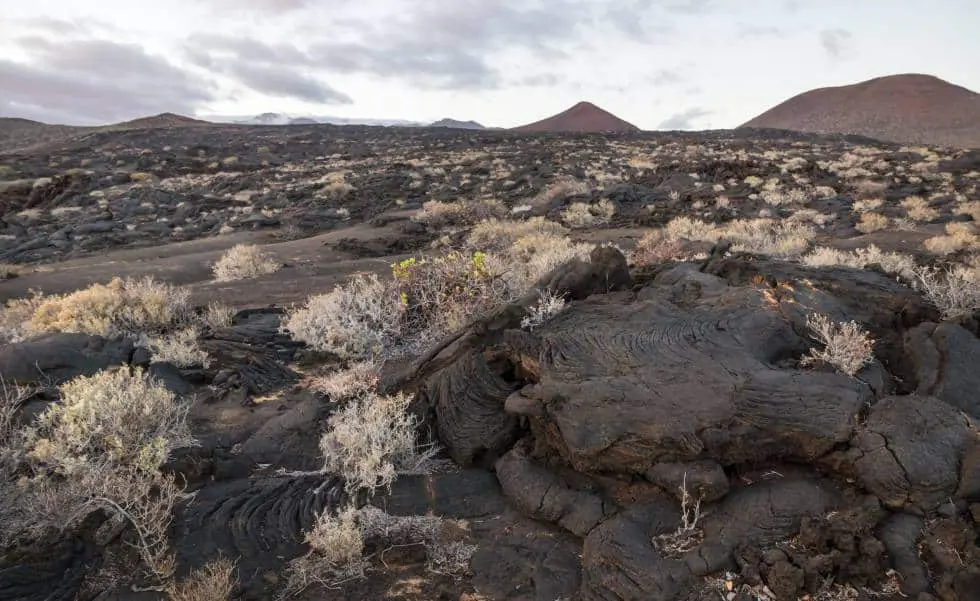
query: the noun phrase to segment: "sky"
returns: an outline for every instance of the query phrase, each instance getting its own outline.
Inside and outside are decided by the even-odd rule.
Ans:
[[[265,112],[429,122],[446,117],[509,128],[549,116],[585,99],[644,129],[703,129],[736,127],[787,98],[813,88],[847,84],[896,73],[928,73],[980,93],[980,16],[971,0],[31,0],[0,0],[0,115],[79,125],[110,123],[168,111],[191,116],[253,115]]]

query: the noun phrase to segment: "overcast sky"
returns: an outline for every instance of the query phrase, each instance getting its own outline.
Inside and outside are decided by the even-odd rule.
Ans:
[[[669,128],[692,129],[735,127],[792,95],[817,87],[852,83],[883,75],[907,72],[928,73],[980,92],[980,14],[971,0],[0,0],[0,116],[20,116],[48,122],[87,124],[113,122],[167,111],[190,115],[248,115],[266,112],[429,121],[445,117],[476,120],[491,126],[512,127],[554,114],[586,99],[645,129]]]

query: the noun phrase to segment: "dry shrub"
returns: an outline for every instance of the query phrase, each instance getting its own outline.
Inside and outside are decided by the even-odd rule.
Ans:
[[[364,546],[363,537],[356,522],[357,510],[351,505],[332,516],[325,510],[319,514],[311,531],[305,533],[304,539],[310,548],[307,554],[291,561],[287,569],[288,577],[281,598],[285,599],[299,593],[314,584],[329,588],[334,588],[345,582],[363,577],[367,564],[362,555]]]
[[[563,219],[567,225],[573,228],[583,228],[597,226],[602,226],[608,224],[615,212],[615,206],[613,202],[607,198],[603,198],[597,204],[592,204],[581,202],[574,202],[561,213]]]
[[[798,189],[782,190],[777,187],[773,187],[762,191],[760,195],[764,202],[772,206],[795,205],[800,205],[804,204],[809,200],[809,196],[804,190]]]
[[[976,233],[974,225],[971,223],[949,222],[945,226],[946,235],[933,237],[928,239],[924,242],[924,248],[928,251],[935,254],[946,255],[976,246],[978,242],[978,237]]]
[[[276,272],[281,268],[281,264],[273,259],[259,247],[255,245],[238,244],[227,251],[213,266],[212,270],[217,281],[229,281],[254,278]]]
[[[821,227],[836,220],[836,215],[832,214],[824,214],[812,209],[800,209],[792,213],[787,219],[789,222],[808,223],[813,224]]]
[[[939,212],[935,209],[929,206],[927,201],[920,196],[908,196],[900,205],[906,210],[906,216],[916,222],[927,222],[935,220],[939,217]]]
[[[587,243],[576,243],[563,236],[540,234],[532,234],[518,239],[506,252],[488,257],[487,263],[493,273],[501,277],[513,297],[519,296],[544,276],[559,266],[573,259],[589,261],[590,255],[595,246]]]
[[[70,476],[78,469],[85,469],[90,458],[121,464],[131,463],[143,470],[153,471],[165,462],[174,448],[194,445],[195,441],[186,425],[187,404],[179,401],[167,388],[147,377],[138,368],[131,372],[125,369],[103,371],[91,376],[77,378],[62,385],[60,402],[51,405],[38,417],[36,426],[29,429],[28,440],[30,458],[62,476]]]
[[[168,587],[168,594],[170,601],[229,601],[237,585],[234,563],[223,557],[212,561],[193,571],[183,580]]]
[[[576,179],[571,177],[564,176],[558,178],[539,193],[529,203],[535,207],[540,207],[552,204],[553,202],[562,201],[573,196],[582,196],[591,193],[592,187],[588,182]]]
[[[150,339],[147,344],[151,351],[151,359],[155,362],[166,362],[180,368],[186,368],[200,366],[207,368],[209,364],[209,358],[207,353],[200,345],[198,341],[198,333],[196,327],[187,327],[164,336]]]
[[[310,297],[303,307],[293,309],[287,314],[283,327],[295,339],[305,343],[315,350],[334,353],[344,359],[362,359],[380,354],[386,345],[391,345],[402,331],[401,323],[403,308],[391,284],[380,280],[376,274],[357,274],[346,282],[335,287],[331,292]]]
[[[883,200],[880,198],[868,198],[855,201],[852,205],[852,210],[856,212],[865,212],[877,210],[883,205]]]
[[[943,267],[920,267],[915,270],[914,286],[940,311],[945,320],[970,315],[980,308],[980,271],[976,267],[956,266],[947,266]]]
[[[673,219],[667,223],[664,230],[667,238],[672,240],[683,239],[695,241],[700,241],[705,240],[716,241],[721,235],[715,225],[699,220],[684,216],[680,216]]]
[[[232,308],[219,302],[211,302],[205,307],[199,316],[198,320],[202,326],[211,330],[215,330],[227,327],[232,325],[236,311]]]
[[[955,209],[954,213],[958,215],[969,215],[974,222],[980,222],[980,201],[970,201],[958,205]]]
[[[474,317],[512,299],[513,293],[504,280],[497,276],[487,264],[487,255],[479,251],[469,254],[454,251],[442,256],[431,258],[410,258],[391,266],[396,288],[404,313],[404,317],[409,335],[422,334],[428,339],[437,338],[464,325]]]
[[[803,359],[802,364],[807,365],[818,361],[829,364],[851,377],[873,360],[874,338],[854,321],[839,323],[832,320],[828,315],[814,314],[807,317],[807,325],[811,335],[823,348],[819,350],[811,348],[810,355]]]
[[[869,211],[861,214],[859,221],[855,226],[858,231],[865,234],[869,234],[887,228],[889,223],[887,217],[879,213]]]
[[[900,276],[909,282],[913,279],[916,266],[914,259],[909,255],[899,253],[885,252],[875,245],[870,245],[866,248],[857,249],[851,252],[825,247],[818,247],[800,259],[803,264],[816,267],[831,266],[840,266],[863,269],[877,264],[882,271]]]
[[[860,199],[868,199],[879,198],[888,190],[888,183],[865,180],[856,183],[854,187],[856,196]]]
[[[539,291],[539,298],[538,302],[529,307],[526,315],[522,318],[521,327],[532,331],[537,327],[547,322],[550,318],[564,310],[566,303],[564,298],[556,295],[549,291]]]
[[[347,581],[364,578],[372,556],[379,556],[392,547],[423,546],[426,557],[426,566],[430,571],[459,578],[468,572],[471,558],[477,548],[455,538],[451,532],[454,522],[434,516],[393,516],[373,506],[366,505],[358,510],[349,505],[332,515],[325,511],[319,515],[312,530],[304,535],[310,549],[307,554],[291,561],[288,570],[289,575],[285,595],[295,594],[314,584],[329,588],[335,588]],[[377,549],[371,556],[364,556],[369,549]]]
[[[370,361],[361,361],[350,365],[347,369],[335,371],[325,376],[316,377],[312,384],[313,388],[320,391],[329,396],[331,401],[339,403],[358,398],[371,391],[376,389],[378,381],[378,368],[376,364]]]
[[[816,234],[812,228],[805,224],[767,219],[756,219],[754,220],[736,220],[729,223],[723,228],[724,236],[733,242],[733,249],[743,251],[784,258],[799,256],[807,247]]]
[[[44,296],[32,289],[30,297],[9,300],[0,310],[0,343],[8,343],[19,342],[32,335],[30,324],[31,318],[38,307],[44,300]]]
[[[163,333],[188,322],[191,318],[188,291],[147,277],[142,279],[123,279],[116,277],[107,284],[94,284],[88,288],[65,295],[56,295],[34,299],[35,307],[24,325],[25,333],[31,335],[49,332],[73,332],[110,336],[117,335],[138,336],[145,333]]]
[[[34,476],[4,490],[7,501],[0,512],[0,539],[8,541],[21,536],[36,536],[51,529],[70,529],[91,512],[100,509],[130,524],[135,532],[135,544],[150,576],[163,581],[173,573],[174,559],[169,547],[168,532],[174,505],[185,496],[173,476],[161,474],[160,468],[175,448],[196,444],[186,424],[187,404],[180,401],[165,387],[149,379],[139,370],[118,369],[75,379],[61,386],[61,400],[49,406],[38,418],[35,425],[21,431],[19,442],[23,447],[22,460],[28,462]]]
[[[651,265],[678,259],[683,257],[683,245],[680,240],[670,238],[664,230],[658,229],[644,234],[637,243],[632,255],[633,262],[637,265]]]
[[[347,173],[343,171],[338,171],[330,173],[316,181],[316,183],[323,184],[317,194],[332,200],[339,200],[345,197],[356,188],[345,180]]]
[[[414,220],[435,229],[448,226],[462,226],[471,225],[480,221],[495,218],[501,219],[506,217],[509,211],[501,202],[495,199],[481,199],[479,200],[462,200],[450,203],[433,200],[423,203],[422,211],[412,218]]]
[[[781,221],[768,218],[749,220],[735,220],[722,225],[712,224],[685,217],[679,217],[670,221],[664,229],[668,240],[684,239],[716,242],[724,237],[732,241],[734,250],[786,258],[797,256],[804,251],[817,233],[809,225],[788,220]]]
[[[432,459],[438,450],[433,447],[422,450],[416,445],[415,430],[419,422],[417,417],[406,412],[412,397],[401,393],[391,396],[380,395],[372,391],[367,391],[349,400],[329,418],[329,429],[320,439],[320,449],[324,458],[324,471],[343,476],[349,493],[364,489],[371,492],[380,487],[389,488],[399,473],[425,473],[431,469]]]
[[[549,220],[543,217],[538,216],[522,221],[491,219],[482,221],[476,224],[470,232],[465,241],[465,248],[472,250],[481,250],[485,252],[505,251],[518,240],[527,236],[537,235],[550,236],[562,236],[568,233],[567,229],[560,224]]]
[[[657,535],[652,540],[653,545],[666,556],[672,558],[678,558],[697,547],[704,539],[704,533],[699,523],[701,516],[701,506],[702,498],[693,499],[688,490],[685,472],[681,486],[677,488],[680,495],[682,524],[674,532]]]
[[[0,263],[0,281],[11,279],[20,276],[23,270],[20,266],[6,263]]]

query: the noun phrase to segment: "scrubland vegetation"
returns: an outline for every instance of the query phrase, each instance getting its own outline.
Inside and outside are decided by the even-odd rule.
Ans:
[[[475,548],[459,531],[460,525],[436,516],[395,516],[364,502],[389,492],[399,476],[431,474],[446,464],[444,450],[409,392],[384,393],[379,385],[383,369],[414,359],[469,324],[512,302],[523,301],[522,336],[546,332],[550,321],[577,303],[544,285],[545,277],[569,261],[588,262],[607,228],[621,223],[635,226],[629,237],[616,239],[639,281],[647,283],[675,261],[704,262],[712,248],[801,264],[815,270],[873,270],[923,295],[943,319],[967,321],[980,309],[980,204],[976,185],[961,193],[937,172],[931,154],[902,171],[870,150],[857,148],[832,159],[814,157],[803,145],[767,156],[742,150],[708,150],[693,146],[644,150],[613,148],[617,160],[592,160],[578,177],[563,172],[517,200],[500,201],[489,183],[466,181],[451,163],[412,165],[411,186],[419,188],[453,172],[471,193],[454,201],[427,199],[418,203],[410,225],[429,234],[433,244],[389,261],[383,273],[359,272],[285,309],[277,333],[301,344],[330,369],[303,380],[324,399],[316,476],[341,476],[344,496],[318,514],[312,528],[302,534],[308,553],[288,562],[283,595],[297,594],[315,585],[333,588],[368,577],[387,548],[412,545],[424,550],[426,571],[454,578],[466,576]],[[218,558],[178,580],[168,531],[176,506],[191,499],[181,480],[163,467],[177,450],[198,444],[187,420],[194,396],[180,397],[141,367],[129,365],[75,378],[47,390],[51,399],[33,420],[22,420],[23,408],[40,390],[0,381],[0,545],[8,546],[52,532],[70,531],[96,509],[111,514],[136,552],[146,579],[163,586],[173,601],[230,600],[237,582],[235,558]],[[10,301],[0,314],[0,340],[15,343],[61,332],[126,340],[149,353],[148,365],[163,363],[201,375],[216,366],[205,339],[231,324],[234,311],[219,304],[194,306],[189,289],[152,278],[117,277],[67,294],[36,294]],[[855,382],[875,359],[876,340],[868,324],[835,318],[804,306],[807,353],[791,359],[792,368]],[[228,284],[278,274],[285,266],[259,245],[236,244],[209,266],[214,280]],[[703,542],[701,498],[688,489],[686,472],[677,496],[681,504],[681,527],[651,538],[651,545],[667,557],[679,558]],[[356,172],[344,166],[314,179],[316,202],[333,202],[333,216],[348,221],[352,212],[341,204],[359,191]],[[680,184],[642,203],[610,198],[617,185],[637,181],[668,187],[668,168]],[[481,167],[516,190],[516,166],[489,157]],[[746,167],[737,177],[682,172],[710,162],[719,170]],[[887,236],[899,232],[918,232],[919,247],[902,247]],[[0,264],[0,281],[15,278],[22,268]],[[915,195],[893,184],[931,184]],[[154,177],[131,177],[132,185],[150,185]],[[770,172],[745,175],[764,160]],[[816,171],[837,176],[831,187]],[[228,156],[215,169],[237,165]],[[839,231],[855,239],[840,245]],[[249,368],[261,362],[249,355]]]

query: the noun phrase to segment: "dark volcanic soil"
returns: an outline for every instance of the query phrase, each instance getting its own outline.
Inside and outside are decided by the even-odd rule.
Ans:
[[[436,515],[460,520],[466,541],[477,546],[467,577],[457,579],[427,571],[418,549],[389,549],[373,564],[367,578],[332,589],[308,589],[299,599],[450,601],[856,601],[977,601],[980,597],[980,382],[980,314],[945,321],[921,294],[873,268],[816,267],[717,250],[697,260],[631,266],[618,249],[599,247],[588,264],[573,260],[538,283],[570,301],[564,311],[531,332],[520,324],[537,291],[469,324],[420,355],[383,371],[383,390],[407,392],[453,466],[429,476],[405,476],[370,502],[394,515]],[[788,220],[799,213],[827,216],[811,244],[849,248],[877,245],[934,261],[921,245],[949,222],[973,223],[960,209],[978,197],[978,152],[910,151],[861,139],[748,131],[689,134],[552,135],[322,126],[188,128],[98,133],[33,152],[0,154],[0,261],[18,265],[24,274],[0,283],[0,301],[26,296],[31,289],[64,293],[116,275],[151,275],[189,287],[197,304],[219,300],[239,310],[231,325],[206,332],[200,342],[214,361],[206,368],[153,367],[172,390],[194,399],[189,423],[201,446],[183,450],[166,465],[197,493],[175,516],[171,532],[180,576],[222,554],[238,561],[236,599],[272,599],[282,589],[285,563],[306,551],[301,536],[318,514],[348,501],[341,478],[321,473],[318,443],[334,405],[310,388],[307,378],[339,366],[279,332],[283,310],[359,271],[387,272],[393,260],[455,244],[469,223],[429,227],[412,219],[423,202],[498,199],[508,211],[557,219],[572,202],[612,201],[617,211],[607,225],[573,232],[573,238],[630,247],[646,230],[684,215],[719,223],[765,215]],[[97,544],[101,515],[94,515],[76,531],[0,551],[0,599],[163,599],[161,594],[116,587],[92,575],[111,571],[122,543]],[[0,346],[0,372],[7,378],[43,386],[115,365],[147,363],[130,342],[58,333],[45,339]],[[814,311],[865,324],[876,339],[875,360],[853,376],[801,361],[812,347],[805,319]],[[256,279],[222,283],[211,280],[210,265],[229,247],[244,242],[261,244],[284,268]],[[900,201],[911,195],[927,196],[936,218],[867,234],[856,230],[863,183],[874,180],[880,214],[905,219]],[[696,527],[683,532],[681,486],[701,502]],[[774,200],[771,182],[810,191],[802,203]],[[554,192],[569,177],[588,184],[568,193]],[[32,412],[50,400],[42,394],[24,407]]]

